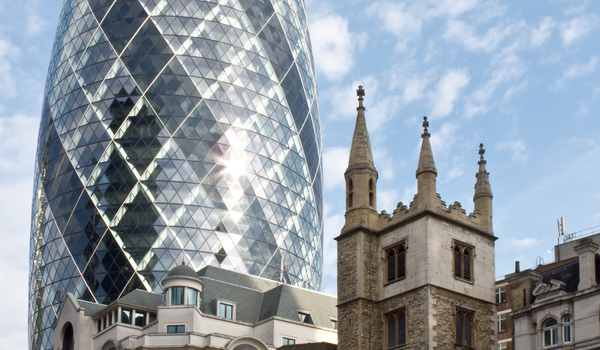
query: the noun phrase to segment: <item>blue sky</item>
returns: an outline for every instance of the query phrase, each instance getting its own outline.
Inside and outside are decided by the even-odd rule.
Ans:
[[[438,171],[438,192],[447,204],[458,202],[471,213],[479,142],[485,146],[494,200],[494,228],[496,236],[496,276],[511,272],[517,259],[523,268],[533,267],[537,256],[551,262],[557,238],[556,218],[565,217],[567,234],[600,225],[600,146],[597,135],[600,128],[600,3],[593,1],[494,1],[472,0],[362,1],[306,0],[318,77],[322,126],[325,175],[325,293],[336,293],[335,237],[343,224],[344,204],[343,180],[356,112],[356,86],[364,84],[366,113],[378,175],[378,209],[392,212],[399,200],[408,205],[416,191],[416,171],[422,116],[429,116],[433,151]],[[33,163],[45,81],[61,0],[0,0],[0,219],[0,277],[6,282],[0,305],[6,317],[0,318],[0,343],[9,348],[25,348],[27,343],[27,284]]]

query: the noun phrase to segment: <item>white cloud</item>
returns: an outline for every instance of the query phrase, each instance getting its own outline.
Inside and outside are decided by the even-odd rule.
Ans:
[[[537,247],[541,244],[543,243],[543,241],[537,238],[527,237],[519,239],[514,238],[510,238],[505,241],[506,245],[507,245],[517,249],[525,249]]]
[[[595,14],[586,14],[581,16],[574,18],[560,24],[560,31],[563,43],[564,46],[568,46],[579,39],[590,33],[598,28],[600,20],[599,16]]]
[[[323,292],[332,295],[337,295],[337,242],[333,239],[338,236],[345,222],[345,219],[343,213],[331,213],[331,206],[327,205],[325,207],[324,243],[323,254],[323,277],[324,281],[323,286]],[[339,204],[334,207],[339,207]]]
[[[461,92],[465,86],[467,86],[470,80],[470,75],[466,69],[452,69],[445,74],[437,83],[434,91],[432,91],[429,97],[432,106],[432,110],[430,114],[431,118],[442,117],[449,115],[452,111],[456,102],[459,98]]]
[[[492,60],[492,66],[491,77],[476,90],[470,97],[465,108],[465,113],[468,118],[478,114],[484,114],[491,110],[493,105],[497,103],[497,99],[492,98],[501,85],[513,81],[518,81],[525,73],[527,69],[520,57],[508,49],[494,56]],[[516,87],[510,86],[507,90],[508,95],[505,94],[505,98],[519,91],[519,83]]]
[[[397,39],[396,49],[402,51],[406,49],[409,42],[419,40],[422,35],[423,27],[430,22],[442,18],[455,18],[477,8],[478,4],[478,0],[437,0],[433,1],[418,1],[408,4],[404,2],[378,1],[372,4],[366,10],[367,15],[377,19],[377,22],[383,30],[392,34]]]
[[[551,37],[552,31],[556,26],[556,22],[553,18],[549,17],[545,17],[541,22],[538,28],[532,30],[531,41],[532,45],[539,46],[545,42]]]
[[[379,180],[391,181],[391,180],[395,179],[396,171],[394,166],[398,161],[395,156],[390,156],[386,148],[373,147],[372,151],[374,159],[374,162],[378,172]]]
[[[397,114],[400,106],[399,99],[397,96],[379,96],[373,103],[373,107],[367,112],[371,127],[371,131],[376,131],[383,125]]]
[[[400,199],[399,193],[395,190],[382,190],[378,189],[377,193],[378,211],[380,212],[383,210],[391,214],[396,207]]]
[[[21,56],[21,50],[10,41],[4,39],[0,39],[0,94],[4,97],[13,97],[17,95],[17,86],[12,64],[16,60]]]
[[[11,348],[25,348],[27,344],[27,321],[28,271],[29,265],[28,256],[31,200],[32,196],[32,175],[28,174],[22,178],[8,183],[4,182],[7,186],[0,186],[0,219],[3,224],[0,233],[0,239],[2,243],[0,247],[0,277],[5,281],[10,281],[10,288],[4,288],[2,299],[0,305],[5,315],[13,316],[0,318],[0,326],[3,330],[0,334],[0,342],[5,345],[12,344]]]
[[[588,75],[596,70],[599,60],[599,56],[592,56],[587,63],[578,64],[574,64],[568,67],[566,71],[562,74],[564,75],[556,81],[553,87],[555,89],[559,89],[563,88],[566,83],[570,80]]]
[[[0,156],[0,181],[5,185],[0,187],[0,220],[3,224],[0,230],[0,239],[3,243],[0,247],[0,278],[11,282],[11,288],[6,288],[0,307],[6,315],[17,315],[14,317],[5,317],[0,320],[0,326],[3,330],[0,340],[1,344],[11,344],[17,348],[26,347],[27,335],[27,308],[29,255],[28,255],[31,206],[33,175],[33,164],[36,145],[36,137],[39,124],[38,118],[28,117],[20,115],[9,117],[4,116],[0,117],[0,148],[2,152]],[[25,341],[19,346],[15,345]]]
[[[395,36],[397,40],[397,44],[396,48],[400,50],[404,50],[409,42],[420,38],[423,25],[425,10],[424,6],[414,6],[410,7],[403,3],[395,3],[385,1],[373,3],[366,11],[367,15],[377,18],[380,25],[385,31],[389,32]]]
[[[511,25],[500,23],[495,26],[488,29],[485,34],[481,35],[476,34],[474,26],[473,26],[463,21],[452,19],[447,22],[446,32],[444,33],[444,37],[446,40],[455,42],[466,48],[467,50],[474,51],[492,52],[498,48],[503,40],[522,27],[522,23]]]
[[[445,158],[450,151],[452,147],[456,142],[458,138],[457,134],[460,128],[457,122],[446,122],[441,125],[441,127],[433,132],[432,133],[430,128],[431,136],[430,141],[432,149],[434,155],[434,159],[441,159]],[[419,148],[421,143],[419,141]]]
[[[354,120],[356,117],[356,108],[358,104],[356,91],[359,85],[363,85],[365,92],[365,96],[364,103],[367,109],[367,114],[370,114],[370,109],[377,100],[376,98],[378,94],[378,80],[371,76],[367,76],[362,79],[362,81],[354,80],[351,84],[338,85],[334,86],[323,94],[320,95],[320,100],[322,104],[326,99],[333,106],[332,110],[332,114],[327,115],[328,119],[337,121],[344,120]],[[370,118],[367,116],[367,124],[370,125]]]
[[[356,108],[358,104],[356,90],[359,85],[363,86],[365,90],[365,95],[364,104],[366,108],[366,119],[369,132],[371,133],[377,130],[387,121],[394,117],[397,113],[400,107],[400,97],[392,95],[385,95],[379,88],[378,80],[369,76],[360,81],[354,81],[350,84],[342,86],[336,86],[326,92],[325,95],[321,94],[320,101],[329,100],[333,108],[332,114],[326,115],[329,120],[344,120],[348,121],[355,120],[356,116]]]
[[[434,79],[433,69],[424,72],[420,72],[418,64],[415,60],[404,60],[401,64],[394,67],[391,71],[390,87],[393,89],[398,89],[402,91],[402,102],[406,104],[418,101],[425,97],[425,91]],[[435,51],[434,45],[430,43],[428,51],[432,56],[436,54],[432,51]]]
[[[325,190],[332,190],[338,188],[344,188],[345,181],[344,177],[344,173],[348,165],[349,153],[349,148],[345,147],[332,147],[324,150],[323,154],[324,176],[324,184]]]
[[[515,162],[519,162],[525,164],[527,160],[529,155],[529,151],[525,143],[522,139],[514,140],[503,143],[498,145],[496,149],[503,151],[508,151],[512,153],[511,160]]]
[[[360,40],[360,35],[351,33],[348,28],[348,20],[340,15],[335,13],[328,13],[324,14],[317,14],[313,16],[311,24],[311,34],[312,46],[318,71],[324,74],[327,79],[336,81],[344,77],[354,67],[354,53]]]
[[[0,154],[0,173],[5,180],[9,180],[4,177],[10,174],[11,180],[16,179],[24,175],[29,175],[33,170],[34,157],[36,146],[36,138],[39,127],[39,118],[17,115],[18,116],[4,117],[0,117],[0,148],[2,151]]]
[[[41,0],[28,0],[25,8],[27,15],[27,26],[25,30],[25,36],[30,37],[37,36],[42,33],[42,32],[48,23],[42,18],[37,9],[41,8]]]

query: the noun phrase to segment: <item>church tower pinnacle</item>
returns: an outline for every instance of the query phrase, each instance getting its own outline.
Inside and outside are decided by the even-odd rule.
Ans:
[[[479,150],[480,159],[478,163],[479,167],[478,173],[476,175],[475,193],[473,198],[474,202],[474,209],[482,214],[482,222],[489,232],[493,233],[492,220],[492,201],[493,197],[489,180],[489,174],[486,169],[486,162],[484,158],[485,150],[480,143]]]
[[[418,165],[416,172],[417,184],[417,194],[419,206],[433,206],[434,200],[437,196],[436,191],[436,182],[437,172],[430,144],[430,134],[428,131],[429,124],[427,117],[423,117],[423,125],[424,131],[422,135],[422,142]]]
[[[375,224],[377,215],[376,206],[376,183],[378,178],[378,174],[374,164],[365,116],[365,108],[363,103],[365,92],[362,86],[359,86],[357,92],[358,100],[357,115],[350,153],[348,167],[344,174],[346,182],[346,223],[345,228],[349,228],[361,225],[369,226],[370,216],[375,216],[373,222]]]

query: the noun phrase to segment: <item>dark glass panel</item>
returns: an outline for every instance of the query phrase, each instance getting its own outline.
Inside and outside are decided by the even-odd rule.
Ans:
[[[117,53],[120,53],[143,23],[147,16],[146,12],[137,0],[117,0],[108,13],[102,23],[102,28],[107,37],[111,42]]]
[[[398,345],[405,345],[406,343],[406,313],[403,311],[398,314]]]
[[[472,346],[472,320],[471,315],[467,314],[464,315],[465,331],[465,344],[469,346]]]
[[[456,314],[455,320],[456,340],[456,344],[463,344],[463,324],[462,315],[459,311]]]
[[[454,273],[456,277],[462,277],[462,254],[459,246],[455,246],[454,251]]]
[[[268,23],[264,26],[262,30],[258,35],[263,46],[279,80],[281,81],[294,61],[286,38],[277,16],[272,16]],[[302,87],[299,91],[303,91]]]
[[[463,265],[464,263],[464,273],[463,277],[467,280],[471,280],[471,253],[470,249],[466,248],[464,250]]]
[[[396,265],[395,261],[396,255],[395,257],[395,252],[392,248],[387,251],[387,281],[390,282],[395,280],[396,278],[396,273],[395,269]]]
[[[398,265],[398,278],[401,279],[405,278],[406,266],[406,251],[404,245],[400,245],[398,248],[397,254],[398,258],[397,257]]]
[[[145,312],[141,312],[136,310],[134,318],[134,325],[140,327],[144,327],[146,323],[146,316]]]
[[[267,20],[270,18],[274,11],[271,4],[271,1],[267,0],[240,0],[240,4],[241,4],[250,21],[255,32],[259,32],[261,28],[265,25]]]
[[[394,315],[392,315],[388,317],[388,325],[387,330],[388,340],[387,338],[388,343],[388,347],[393,347],[397,345],[396,338],[396,319]]]
[[[121,323],[128,324],[132,324],[132,310],[130,309],[122,308],[121,311]]]

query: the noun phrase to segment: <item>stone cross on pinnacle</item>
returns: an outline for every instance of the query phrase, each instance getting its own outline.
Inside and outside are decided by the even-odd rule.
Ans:
[[[423,125],[424,131],[422,135],[422,137],[429,136],[431,135],[428,132],[429,123],[426,116],[424,116],[423,119]]]
[[[481,142],[479,148],[480,160],[484,160],[485,148],[484,150],[483,145]]]
[[[363,102],[365,94],[365,90],[364,90],[362,85],[359,85],[357,92],[357,94],[359,102],[359,107],[357,108],[364,108],[363,106]]]

